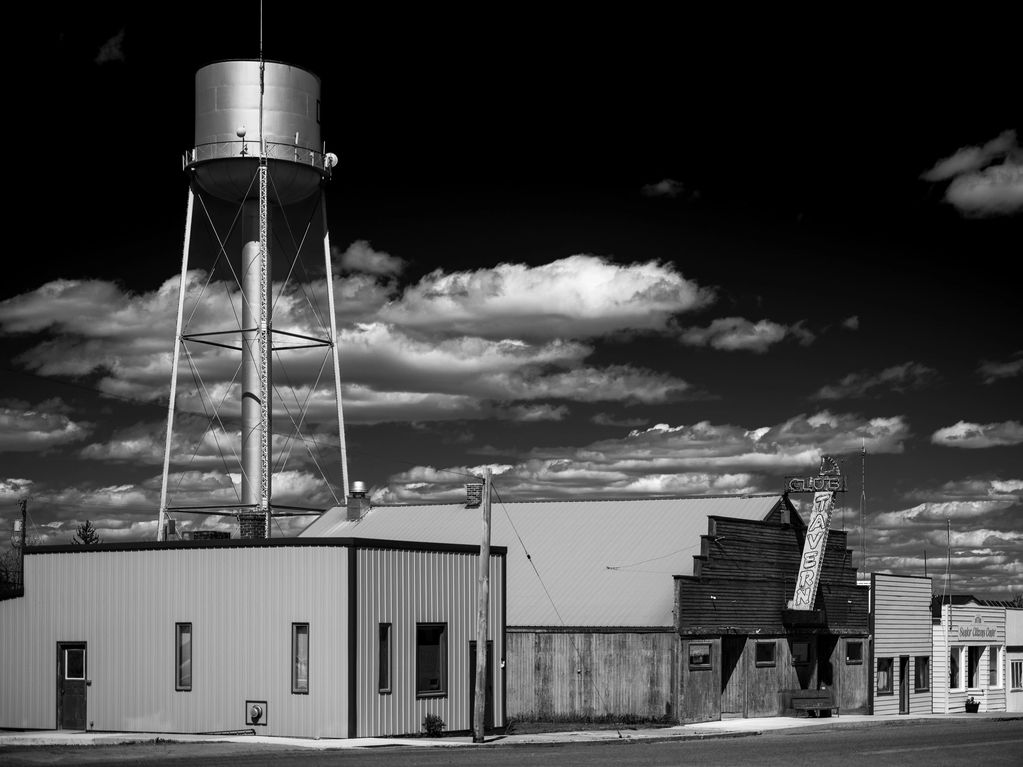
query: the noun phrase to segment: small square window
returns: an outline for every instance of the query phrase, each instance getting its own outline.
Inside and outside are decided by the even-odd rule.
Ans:
[[[846,665],[863,664],[863,641],[846,641]]]
[[[757,641],[755,647],[755,662],[757,667],[774,667],[776,664],[776,641]]]
[[[192,623],[175,623],[175,690],[180,691],[190,691],[192,687]]]
[[[85,680],[85,650],[78,648],[67,648],[65,651],[65,680]]]
[[[711,659],[711,647],[710,643],[698,643],[694,642],[689,644],[689,660],[688,664],[690,669],[708,669],[712,668]]]
[[[416,624],[416,697],[442,697],[447,695],[447,675],[446,624]]]
[[[930,656],[916,656],[914,664],[914,692],[925,692],[930,690]]]
[[[792,665],[804,665],[809,663],[809,643],[806,641],[792,641]]]
[[[890,657],[878,658],[877,667],[877,692],[879,695],[884,694],[892,694],[894,689],[893,682],[893,666],[894,660]]]
[[[309,694],[309,623],[292,623],[292,694]]]

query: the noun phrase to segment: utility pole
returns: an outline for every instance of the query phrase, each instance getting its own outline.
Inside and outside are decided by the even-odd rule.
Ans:
[[[487,645],[489,600],[489,573],[491,510],[491,471],[489,467],[485,470],[482,503],[482,537],[478,569],[478,606],[476,648],[476,662],[473,743],[484,743],[486,692]]]
[[[21,515],[20,525],[21,524],[19,552],[20,562],[20,574],[22,594],[24,594],[25,582],[25,551],[27,523],[27,498],[22,497],[19,500]]]

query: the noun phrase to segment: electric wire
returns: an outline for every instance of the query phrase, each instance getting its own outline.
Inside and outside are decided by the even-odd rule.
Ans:
[[[491,488],[499,503],[519,543],[559,621],[563,628],[568,628],[557,606],[521,536],[516,528],[491,476]],[[614,716],[610,711],[610,705],[601,693],[596,683],[595,674],[589,673],[590,679],[593,691],[600,700],[602,706],[614,722]],[[573,635],[569,632],[568,637],[581,668],[585,666],[584,660]],[[623,737],[620,729],[615,723],[615,728],[619,738]]]

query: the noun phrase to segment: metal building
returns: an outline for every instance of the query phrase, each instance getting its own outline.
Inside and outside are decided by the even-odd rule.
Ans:
[[[234,731],[297,737],[360,737],[420,733],[427,713],[441,717],[449,731],[471,730],[475,659],[478,547],[347,538],[259,541],[230,540],[33,548],[26,558],[24,596],[0,602],[0,727],[192,733]],[[504,657],[505,550],[493,546],[490,568],[488,709],[494,728],[505,723],[504,682],[499,659]]]

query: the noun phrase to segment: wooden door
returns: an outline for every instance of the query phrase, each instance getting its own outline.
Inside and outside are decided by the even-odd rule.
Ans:
[[[909,670],[910,666],[909,661],[909,656],[900,656],[899,671],[899,714],[908,714],[910,709],[909,696]]]
[[[59,642],[57,648],[57,729],[85,730],[87,717],[86,690],[88,685],[87,674],[87,645],[83,642]]]
[[[724,636],[722,640],[721,701],[721,718],[732,717],[745,717],[747,713],[746,705],[747,695],[747,682],[746,665],[744,655],[746,636]]]

